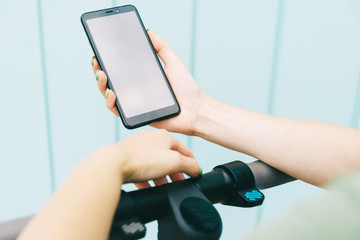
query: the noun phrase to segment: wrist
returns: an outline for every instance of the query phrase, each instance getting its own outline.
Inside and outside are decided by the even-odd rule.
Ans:
[[[195,134],[194,135],[202,138],[206,140],[225,147],[238,150],[239,152],[241,148],[237,147],[234,143],[234,139],[238,139],[236,142],[240,141],[242,128],[239,119],[242,119],[240,112],[242,111],[224,103],[222,103],[205,95],[203,103],[199,109],[198,114]]]
[[[191,132],[189,135],[192,136],[202,137],[205,131],[204,126],[204,124],[207,120],[207,116],[208,112],[209,104],[211,100],[210,97],[203,92],[201,94],[200,101],[199,105],[196,111],[195,118],[193,119],[195,119],[192,125]]]
[[[114,181],[116,181],[121,185],[124,181],[124,171],[123,164],[125,158],[124,154],[118,147],[114,146],[116,144],[104,147],[94,152],[87,158],[83,162],[79,164],[79,167],[88,169],[90,171],[94,171],[99,178],[102,175],[106,176],[110,178]],[[115,151],[121,151],[120,152]]]
[[[130,181],[131,178],[134,173],[134,163],[133,159],[137,157],[133,155],[139,150],[135,148],[130,144],[128,144],[128,140],[124,140],[106,147],[104,155],[104,159],[108,159],[109,163],[109,167],[113,169],[122,183],[126,183]]]
[[[203,94],[201,103],[199,108],[197,112],[196,121],[195,120],[193,135],[199,137],[206,139],[212,134],[211,128],[215,126],[215,127],[218,126],[217,120],[217,116],[221,107],[222,106],[219,106],[220,103],[205,94]]]

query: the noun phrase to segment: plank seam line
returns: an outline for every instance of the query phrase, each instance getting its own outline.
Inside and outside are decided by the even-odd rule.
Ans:
[[[40,48],[41,60],[42,75],[43,83],[43,89],[45,109],[46,122],[46,126],[48,146],[49,169],[50,171],[51,193],[55,192],[55,173],[54,169],[53,148],[51,128],[50,111],[48,89],[48,81],[47,72],[46,59],[45,46],[44,37],[43,20],[41,0],[37,0],[38,19],[39,35]]]
[[[282,33],[283,29],[284,13],[285,3],[283,0],[279,0],[278,5],[278,11],[276,27],[275,32],[275,37],[273,54],[273,58],[271,70],[270,85],[268,103],[268,111],[267,109],[268,114],[273,114],[274,112],[275,105],[275,101],[277,85],[279,65],[279,61],[280,49]]]

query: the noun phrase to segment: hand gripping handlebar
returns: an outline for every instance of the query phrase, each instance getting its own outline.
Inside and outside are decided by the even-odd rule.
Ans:
[[[123,192],[115,214],[112,227],[109,238],[112,240],[119,239],[138,239],[144,237],[146,232],[144,224],[158,219],[159,225],[159,230],[158,237],[160,240],[171,239],[175,240],[180,239],[205,239],[209,240],[214,239],[219,239],[222,231],[222,224],[220,216],[212,204],[220,203],[226,205],[241,207],[252,207],[261,205],[264,200],[264,196],[259,190],[277,186],[295,180],[294,178],[258,160],[254,162],[247,164],[240,161],[235,161],[215,167],[212,171],[197,178],[191,178],[183,181],[175,182],[156,187],[143,189],[130,192]]]

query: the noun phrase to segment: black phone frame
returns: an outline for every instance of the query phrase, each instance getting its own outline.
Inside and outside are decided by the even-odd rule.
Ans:
[[[146,38],[153,53],[157,63],[165,80],[173,99],[175,104],[170,106],[138,115],[127,119],[123,111],[120,103],[116,97],[115,105],[119,113],[120,118],[124,126],[128,129],[132,129],[147,125],[153,122],[162,120],[176,116],[180,113],[180,106],[168,79],[166,75],[155,50],[145,28],[143,23],[137,10],[135,6],[131,5],[125,5],[116,7],[98,10],[97,11],[87,12],[81,15],[81,22],[83,26],[93,51],[100,67],[102,71],[104,71],[108,77],[107,85],[109,89],[110,89],[116,94],[115,90],[113,86],[110,78],[107,72],[96,46],[94,42],[89,28],[86,22],[89,19],[99,18],[111,15],[120,14],[133,11],[136,15],[144,32]]]

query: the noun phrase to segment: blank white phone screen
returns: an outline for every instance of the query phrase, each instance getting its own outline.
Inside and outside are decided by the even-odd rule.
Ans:
[[[170,106],[174,105],[175,102],[170,92],[169,88],[146,38],[140,23],[134,11],[97,18],[87,20],[91,35],[96,46],[101,59],[112,83],[116,94],[126,118],[132,117]]]

